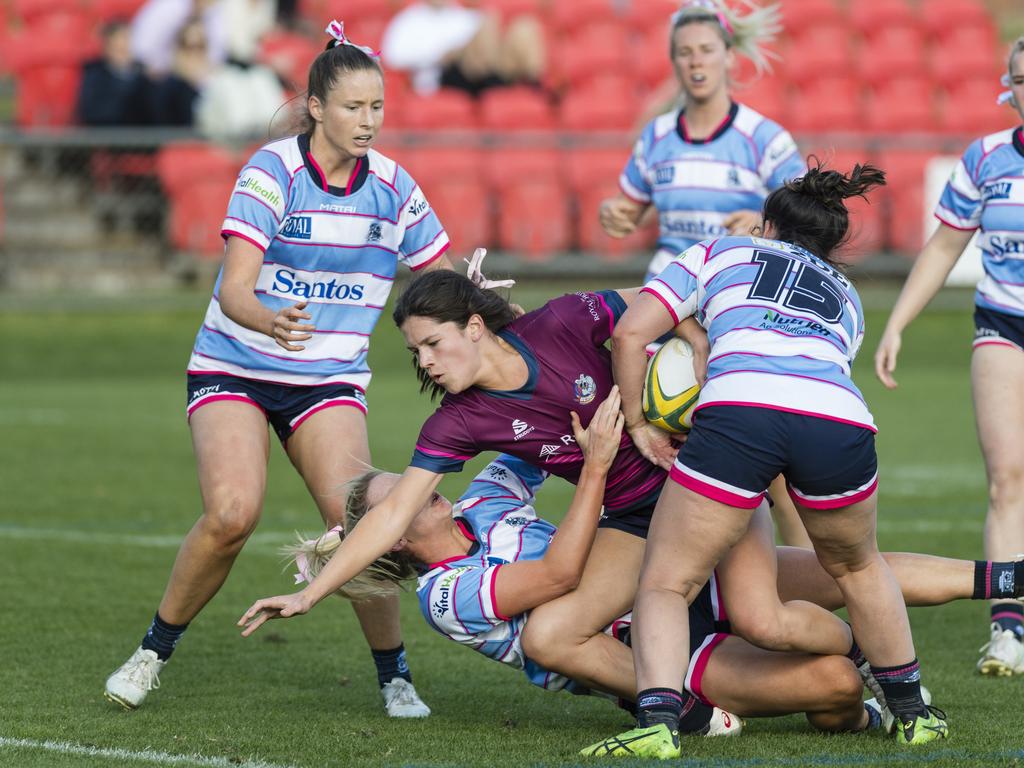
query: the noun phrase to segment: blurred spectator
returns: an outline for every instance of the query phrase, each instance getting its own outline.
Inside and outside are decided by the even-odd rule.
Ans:
[[[101,57],[83,64],[83,73],[76,110],[79,121],[84,125],[100,126],[138,125],[149,122],[149,114],[146,106],[147,79],[140,64],[131,55],[129,24],[123,20],[114,20],[102,27],[103,51]]]
[[[155,124],[173,126],[193,126],[197,100],[215,69],[210,60],[205,25],[201,19],[194,17],[186,22],[177,35],[170,72],[155,81],[151,92],[153,117]]]
[[[207,56],[212,64],[222,63],[227,58],[227,42],[226,17],[223,0],[148,0],[133,19],[131,33],[131,49],[135,59],[142,63],[151,77],[166,75],[172,68],[176,54],[176,41],[187,22],[194,17],[200,18],[204,31]]]
[[[227,35],[226,43],[229,61],[236,63],[248,64],[254,61],[259,50],[260,43],[264,36],[274,28],[277,12],[277,0],[223,0],[225,7],[224,11],[226,19]]]
[[[382,56],[386,66],[410,72],[414,89],[421,93],[430,93],[441,87],[459,88],[475,96],[487,88],[518,83],[537,83],[543,73],[546,56],[542,26],[537,18],[526,15],[517,16],[503,29],[496,14],[466,8],[448,0],[426,0],[409,5],[392,19],[385,31],[382,46]]]

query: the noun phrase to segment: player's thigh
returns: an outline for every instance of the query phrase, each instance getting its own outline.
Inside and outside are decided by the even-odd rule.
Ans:
[[[778,576],[777,583],[779,598],[784,602],[796,600],[804,600],[832,610],[842,607],[844,603],[843,596],[835,581],[821,565],[815,552],[809,549],[785,546],[776,548]]]
[[[747,530],[740,539],[725,555],[717,565],[716,571],[727,613],[740,626],[755,625],[773,615],[780,606],[777,582],[777,563],[772,524],[767,502],[763,502],[754,512]]]
[[[877,513],[877,489],[866,498],[847,506],[834,509],[807,508],[794,498],[797,508],[812,541],[821,564],[830,574],[837,576],[847,569],[855,569],[873,559],[878,553],[876,533]]]
[[[991,479],[995,479],[1008,472],[1024,473],[1024,352],[1012,346],[1000,344],[986,344],[976,348],[972,356],[971,377],[977,428],[982,450]]]
[[[645,545],[642,538],[614,529],[599,529],[577,588],[565,595],[535,608],[531,613],[524,632],[524,643],[543,638],[544,643],[561,640],[568,641],[582,641],[599,633],[615,619],[632,609]]]
[[[258,517],[265,489],[269,448],[269,438],[266,418],[262,410],[252,404],[235,400],[213,402],[195,410],[191,415],[189,421],[204,507],[207,513],[238,515],[254,519]]]
[[[740,716],[753,717],[828,710],[847,700],[856,700],[862,690],[862,683],[852,663],[843,657],[768,651],[756,647],[736,636],[729,636],[714,649],[702,676],[702,693],[719,707]]]
[[[293,464],[304,480],[325,522],[331,526],[343,521],[346,497],[346,483],[371,468],[365,412],[355,406],[339,405],[318,411],[304,420],[287,440],[286,450]]]

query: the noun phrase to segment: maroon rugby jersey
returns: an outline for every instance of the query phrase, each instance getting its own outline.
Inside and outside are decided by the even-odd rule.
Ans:
[[[613,382],[610,351],[604,346],[626,305],[615,291],[564,295],[510,323],[497,334],[520,352],[530,370],[526,384],[518,390],[496,391],[474,387],[457,394],[448,394],[422,428],[410,465],[439,473],[460,472],[465,461],[487,450],[510,454],[576,484],[583,466],[583,456],[573,437],[570,412],[576,410],[584,427],[588,425],[600,403],[607,397]],[[612,515],[653,504],[667,474],[644,458],[624,431],[618,453],[608,474],[604,506]]]

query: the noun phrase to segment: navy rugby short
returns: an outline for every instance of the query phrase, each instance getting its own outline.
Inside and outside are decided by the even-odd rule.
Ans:
[[[991,344],[996,344],[1013,347],[1024,352],[1024,317],[1014,315],[976,306],[974,314],[975,332],[973,348]]]
[[[753,509],[760,504],[771,481],[781,473],[786,477],[789,493],[795,502],[805,507],[824,510],[847,506],[869,497],[877,488],[877,462],[873,432],[867,428],[825,418],[760,407],[712,405],[698,412],[687,441],[681,449],[670,474],[672,480],[697,493],[733,507]]]
[[[213,402],[235,400],[253,405],[262,410],[283,444],[310,415],[330,407],[345,406],[354,407],[366,413],[366,401],[363,392],[349,385],[295,386],[259,381],[223,374],[187,374],[187,414],[189,418],[199,408]]]

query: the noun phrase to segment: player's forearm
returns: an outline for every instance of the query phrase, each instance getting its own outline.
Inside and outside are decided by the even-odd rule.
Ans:
[[[572,502],[543,559],[550,572],[552,580],[565,584],[565,592],[575,587],[581,575],[593,542],[601,512],[608,471],[591,467],[585,464],[581,473]]]
[[[635,332],[622,332],[617,326],[612,341],[612,359],[614,379],[620,390],[622,411],[625,419],[625,427],[629,429],[645,424],[642,403],[643,384],[646,365],[646,355],[645,348],[648,340]]]
[[[272,337],[275,313],[256,298],[253,288],[236,283],[223,282],[218,295],[218,299],[222,310],[227,317],[237,324],[249,329]]]
[[[886,331],[899,333],[909,325],[942,288],[948,276],[963,250],[962,246],[940,230],[925,245],[909,275],[886,325]]]

